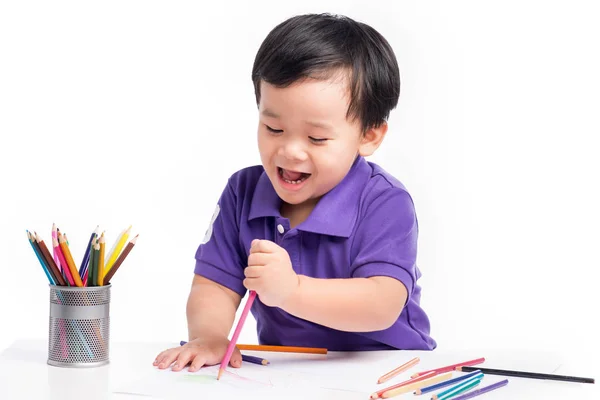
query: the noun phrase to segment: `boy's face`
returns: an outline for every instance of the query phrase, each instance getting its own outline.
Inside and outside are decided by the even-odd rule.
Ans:
[[[366,136],[361,135],[360,123],[346,118],[349,101],[349,93],[346,79],[339,79],[327,80],[306,79],[285,88],[278,88],[265,82],[261,82],[261,94],[259,108],[258,146],[263,166],[279,197],[285,202],[292,205],[307,204],[315,205],[319,198],[335,187],[347,174],[358,154],[365,156],[369,155],[377,148],[388,125],[378,128],[381,137],[373,137],[373,131],[369,131]]]

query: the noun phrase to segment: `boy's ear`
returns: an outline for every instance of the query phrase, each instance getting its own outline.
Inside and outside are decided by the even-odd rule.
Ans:
[[[379,127],[373,127],[367,130],[361,139],[359,147],[359,154],[364,157],[372,155],[375,152],[382,142],[388,129],[388,125],[387,122],[383,122]]]

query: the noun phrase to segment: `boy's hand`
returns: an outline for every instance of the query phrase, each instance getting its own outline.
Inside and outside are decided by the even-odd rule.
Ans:
[[[189,364],[189,371],[194,372],[205,366],[220,364],[225,354],[230,341],[226,338],[219,338],[207,339],[199,338],[185,344],[185,345],[169,349],[161,352],[152,364],[160,369],[165,369],[172,365],[171,371],[180,371]],[[242,357],[239,349],[235,348],[229,363],[232,367],[239,368],[242,363]]]
[[[248,267],[245,268],[245,274],[246,278],[243,283],[248,290],[254,290],[265,305],[273,307],[281,307],[291,294],[295,291],[299,284],[298,276],[294,271],[287,251],[273,242],[266,240],[262,240],[254,239],[251,245],[248,261]]]

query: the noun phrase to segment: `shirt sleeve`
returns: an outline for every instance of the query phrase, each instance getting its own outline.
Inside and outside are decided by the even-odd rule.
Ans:
[[[391,188],[386,190],[368,205],[361,218],[355,234],[355,239],[352,245],[351,277],[360,277],[385,276],[394,278],[403,283],[407,290],[409,300],[418,277],[418,271],[416,266],[418,225],[414,206],[410,195],[404,190],[397,188]]]
[[[195,256],[196,262],[194,271],[195,273],[222,285],[234,291],[243,297],[247,291],[243,284],[244,277],[245,253],[241,246],[239,238],[239,225],[237,221],[237,196],[229,182],[221,195],[206,233],[203,243],[199,245]]]

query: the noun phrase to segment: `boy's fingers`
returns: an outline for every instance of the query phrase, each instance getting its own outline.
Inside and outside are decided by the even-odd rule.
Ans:
[[[184,367],[188,365],[193,356],[193,354],[191,350],[184,350],[180,352],[178,357],[171,369],[173,371],[179,371],[183,369]]]
[[[264,253],[253,253],[249,255],[248,260],[248,266],[263,266],[267,264],[268,264],[269,258],[270,258],[268,254]]]
[[[280,247],[275,243],[271,241],[267,240],[255,240],[254,242],[253,240],[253,245],[251,246],[250,253],[272,253],[277,251]]]
[[[247,279],[248,278],[255,278],[260,277],[261,273],[261,266],[249,266],[244,269],[244,273]]]
[[[230,359],[230,364],[232,367],[239,368],[242,364],[242,357],[240,352],[238,348],[236,347],[234,350]]]
[[[155,360],[154,359],[153,365],[158,365],[165,357],[168,352],[168,350],[164,351],[161,351],[163,352],[159,353]]]
[[[246,278],[245,280],[244,278],[243,284],[246,289],[251,290],[258,291],[258,284],[259,279],[255,278]]]
[[[159,370],[160,369],[164,369],[168,367],[174,362],[177,357],[179,353],[178,351],[168,351],[158,363]]]
[[[206,357],[203,353],[199,353],[193,360],[187,371],[194,372],[198,370],[203,367],[206,363]]]
[[[251,246],[249,252],[251,254],[255,252],[257,252],[257,247],[260,242],[260,240],[259,239],[255,239],[251,242]]]

